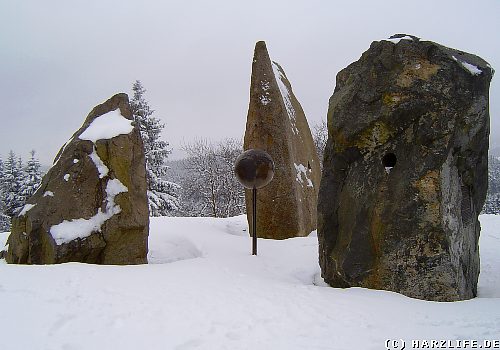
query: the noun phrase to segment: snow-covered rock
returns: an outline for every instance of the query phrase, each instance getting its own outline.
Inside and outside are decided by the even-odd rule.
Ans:
[[[261,237],[280,239],[306,235],[316,228],[316,217],[317,197],[321,175],[320,163],[305,114],[295,95],[283,69],[279,64],[271,60],[264,41],[258,41],[255,46],[250,91],[250,98],[244,143],[244,149],[260,149],[265,151],[274,159],[275,169],[273,181],[258,192],[258,200],[257,235]],[[248,221],[252,224],[251,190],[247,190],[246,195]]]
[[[127,94],[118,94],[92,110],[81,127],[62,148],[53,166],[44,178],[40,187],[13,221],[12,233],[9,239],[8,263],[44,264],[74,261],[105,264],[133,264],[146,262],[148,226],[149,221],[146,191],[144,152],[138,129],[132,125],[132,113],[129,106]]]
[[[493,72],[486,61],[477,56],[409,35],[399,34],[388,40],[373,42],[360,58],[338,73],[335,90],[329,102],[328,117],[329,140],[325,152],[320,192],[318,198],[318,236],[320,240],[320,258],[323,275],[329,284],[336,287],[364,287],[395,291],[412,297],[436,301],[452,301],[472,298],[476,295],[479,270],[478,240],[480,229],[477,218],[483,206],[487,189],[489,118],[489,87]]]

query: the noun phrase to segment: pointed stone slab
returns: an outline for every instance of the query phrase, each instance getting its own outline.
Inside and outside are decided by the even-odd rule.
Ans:
[[[126,94],[117,94],[91,111],[83,125],[60,150],[52,167],[44,177],[41,185],[22,210],[12,221],[12,232],[7,242],[9,246],[6,257],[7,263],[36,264],[47,264],[69,262],[79,262],[103,264],[138,264],[147,262],[149,219],[146,192],[145,162],[143,146],[137,126],[133,125],[132,114]]]
[[[291,86],[281,66],[270,59],[265,42],[261,41],[256,44],[252,68],[249,106],[244,143],[244,149],[261,149],[270,154],[275,164],[275,173],[273,181],[265,188],[258,190],[257,215],[257,233],[259,237],[281,239],[307,235],[316,228],[316,209],[320,178],[320,164],[307,121],[303,109],[293,93]],[[249,225],[252,225],[251,191],[246,191],[246,205]]]

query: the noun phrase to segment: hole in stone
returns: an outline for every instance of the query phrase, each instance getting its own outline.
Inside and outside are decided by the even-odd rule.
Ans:
[[[393,153],[386,153],[382,159],[382,163],[385,168],[390,168],[394,167],[397,161],[397,158],[395,154]]]
[[[309,161],[308,162],[307,167],[308,165],[308,170],[311,170],[312,169]]]

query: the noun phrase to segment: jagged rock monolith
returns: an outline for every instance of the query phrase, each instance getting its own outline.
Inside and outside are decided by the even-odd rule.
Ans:
[[[489,85],[493,72],[492,68],[479,57],[411,36],[397,35],[391,39],[374,42],[359,60],[338,73],[335,90],[329,102],[328,121],[329,137],[327,145],[318,205],[318,233],[320,262],[323,279],[333,287],[357,286],[394,291],[415,298],[438,301],[453,301],[476,297],[479,268],[478,240],[480,232],[478,217],[484,202],[487,189],[489,119]]]
[[[244,142],[244,149],[260,149],[265,151],[274,159],[275,171],[273,181],[266,187],[258,191],[257,210],[257,235],[264,238],[283,239],[307,235],[316,228],[316,211],[320,177],[320,165],[309,127],[302,107],[294,95],[289,81],[280,65],[271,61],[265,43],[261,41],[256,44],[253,62],[250,92],[250,100]],[[246,190],[247,218],[252,232],[252,219],[251,190]]]
[[[7,242],[8,248],[6,259],[8,263],[35,264],[47,264],[69,262],[80,262],[102,264],[136,264],[147,263],[149,220],[146,192],[145,162],[143,146],[138,127],[134,125],[127,95],[117,94],[91,111],[83,125],[61,149],[52,167],[44,177],[41,186],[29,200],[22,210],[12,221],[12,232]]]

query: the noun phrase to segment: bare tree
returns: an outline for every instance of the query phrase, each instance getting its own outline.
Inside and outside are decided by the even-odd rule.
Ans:
[[[323,167],[323,163],[324,151],[328,138],[328,129],[326,121],[323,120],[319,123],[314,125],[313,128],[312,133],[313,139],[318,155],[320,162],[321,168]]]
[[[182,210],[186,215],[195,216],[227,217],[238,215],[245,212],[245,202],[243,189],[236,179],[233,169],[235,160],[242,153],[242,143],[234,139],[226,139],[217,143],[206,140],[197,140],[182,147],[189,157],[183,161],[184,175],[181,182],[183,190],[182,195]]]

